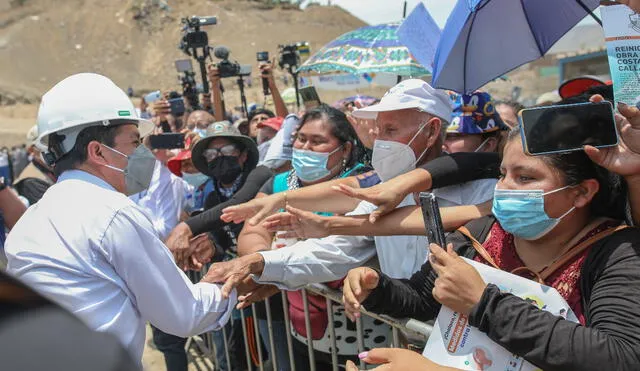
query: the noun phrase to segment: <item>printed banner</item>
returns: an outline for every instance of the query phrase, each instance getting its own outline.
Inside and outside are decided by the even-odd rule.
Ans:
[[[630,105],[637,105],[640,101],[640,14],[636,13],[625,5],[601,6],[601,13],[609,63],[613,84],[615,100]]]
[[[522,358],[508,351],[494,342],[484,333],[469,325],[467,316],[453,311],[449,308],[443,306],[438,315],[431,335],[422,354],[437,364],[467,370],[506,371],[533,371],[539,369]],[[479,272],[484,281],[498,286],[500,290],[520,297],[539,308],[574,322],[579,322],[566,302],[554,288],[542,285],[534,281],[502,271],[486,265],[465,259],[470,264]]]

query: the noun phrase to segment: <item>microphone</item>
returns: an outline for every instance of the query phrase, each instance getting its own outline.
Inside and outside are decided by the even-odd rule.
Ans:
[[[216,46],[214,49],[214,56],[219,59],[223,60],[227,60],[228,59],[230,54],[230,50],[228,47],[220,45],[221,46]]]

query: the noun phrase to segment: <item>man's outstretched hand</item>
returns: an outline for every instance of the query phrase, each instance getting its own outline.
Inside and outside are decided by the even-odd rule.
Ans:
[[[255,253],[224,262],[215,263],[210,267],[202,282],[223,284],[222,291],[223,297],[228,298],[234,288],[238,288],[246,279],[250,279],[250,274],[261,275],[264,267],[264,260],[260,254]]]

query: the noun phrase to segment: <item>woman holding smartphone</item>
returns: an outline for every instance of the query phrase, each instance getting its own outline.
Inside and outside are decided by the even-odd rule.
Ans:
[[[640,363],[640,232],[635,228],[624,228],[625,210],[620,182],[603,168],[592,162],[584,151],[533,156],[524,153],[519,130],[513,130],[508,137],[501,166],[501,178],[496,187],[493,207],[494,221],[488,220],[490,232],[479,247],[465,244],[455,252],[450,243],[446,248],[431,244],[431,255],[420,271],[407,280],[392,279],[370,268],[358,268],[349,272],[344,287],[345,308],[351,318],[358,317],[361,305],[370,311],[401,318],[410,317],[424,320],[435,319],[442,304],[468,317],[470,325],[477,328],[498,344],[544,370],[633,370]],[[535,280],[555,288],[567,302],[580,322],[575,323],[541,309],[516,296],[501,292],[497,286],[484,283],[477,271],[460,256]],[[384,350],[386,357],[380,357],[378,351],[360,355],[365,361],[375,363],[393,363],[394,352],[407,355],[412,360],[411,369],[427,370],[446,369],[422,357],[414,357],[403,351]],[[603,159],[595,148],[587,148],[592,157]],[[599,161],[611,168],[616,166]]]

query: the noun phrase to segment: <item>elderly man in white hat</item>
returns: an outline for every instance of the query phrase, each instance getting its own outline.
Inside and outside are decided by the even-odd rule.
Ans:
[[[71,76],[60,82],[43,96],[38,114],[38,144],[45,148],[44,157],[54,167],[58,180],[34,206],[30,207],[9,234],[5,247],[8,260],[8,271],[46,296],[74,313],[93,329],[114,334],[129,351],[136,360],[141,361],[145,337],[145,321],[149,322],[166,332],[184,337],[216,329],[226,322],[236,300],[235,290],[229,299],[223,299],[218,285],[202,282],[194,284],[177,268],[169,251],[158,237],[149,218],[127,196],[144,190],[149,186],[155,162],[153,154],[141,144],[141,138],[154,127],[151,122],[138,118],[133,105],[125,93],[106,77],[96,74],[84,73]]]
[[[295,289],[310,283],[325,282],[344,277],[349,270],[362,265],[370,258],[377,254],[382,272],[394,278],[409,278],[426,261],[428,253],[428,242],[425,236],[331,236],[321,239],[308,239],[278,250],[258,252],[230,262],[214,265],[209,272],[213,280],[227,280],[227,288],[235,285],[236,280],[252,273],[259,283],[270,283],[285,289]],[[422,80],[410,79],[400,83],[388,91],[379,104],[354,111],[356,117],[376,120],[377,135],[373,149],[372,164],[381,181],[387,181],[427,163],[442,154],[442,146],[447,126],[452,115],[452,109],[448,95],[444,91],[435,89]],[[492,199],[496,180],[479,180],[433,190],[441,207],[479,204]],[[376,209],[375,205],[363,200],[350,215],[369,214]],[[413,195],[408,195],[397,207],[416,205]]]

